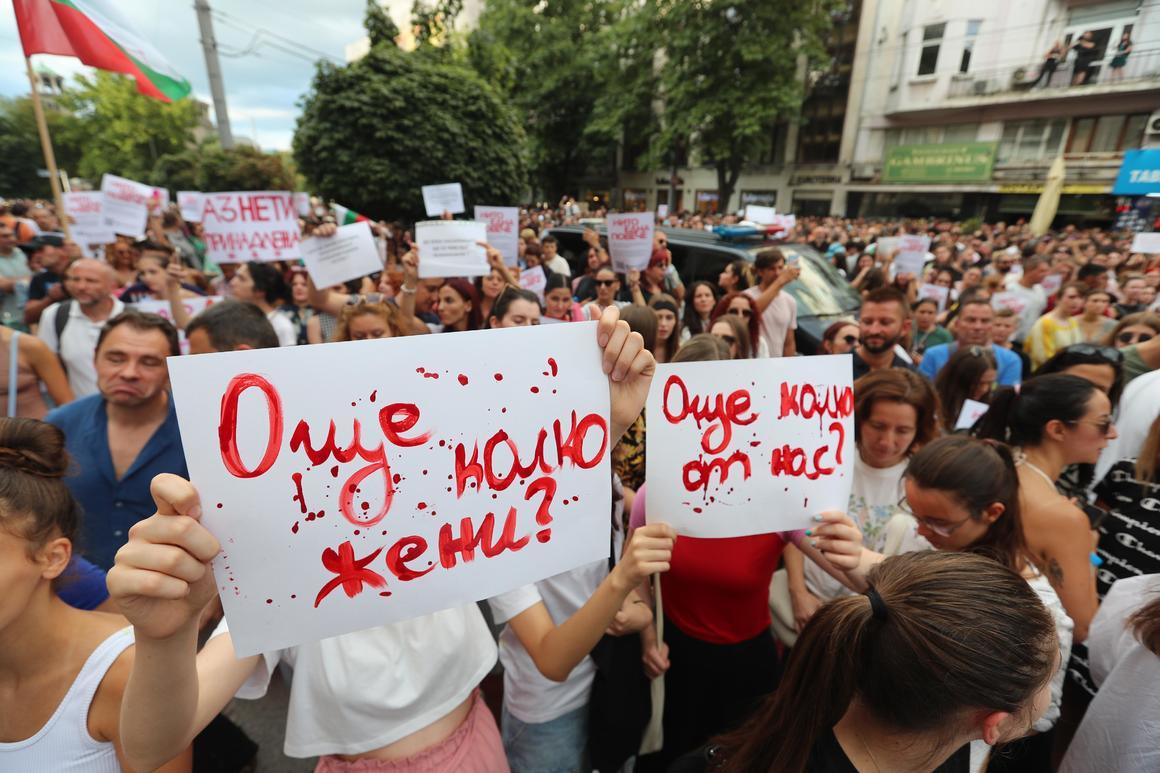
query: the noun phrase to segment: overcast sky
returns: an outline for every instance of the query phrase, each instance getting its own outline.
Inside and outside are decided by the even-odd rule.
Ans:
[[[265,149],[289,149],[297,112],[296,102],[308,90],[314,69],[313,62],[267,45],[259,45],[254,52],[242,57],[220,56],[233,135],[250,137]],[[262,27],[301,45],[343,60],[345,46],[363,37],[364,0],[211,0],[212,8],[228,17],[214,24],[218,45],[226,51],[241,51],[250,46],[256,29]],[[205,64],[199,40],[197,20],[192,0],[114,0],[126,18],[132,21],[138,33],[151,41],[191,83],[196,98],[211,103]],[[0,95],[11,96],[29,93],[12,3],[0,0]],[[34,55],[34,65],[40,61],[67,78],[87,69],[71,58]],[[315,54],[290,46],[312,60]]]

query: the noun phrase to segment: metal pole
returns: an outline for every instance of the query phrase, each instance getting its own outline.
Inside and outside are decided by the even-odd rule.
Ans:
[[[198,18],[201,40],[213,102],[218,132],[222,149],[233,149],[234,141],[230,125],[224,87],[213,29],[210,6],[207,0],[195,0],[194,5]]]
[[[50,137],[40,97],[37,80],[29,57],[25,57],[26,67],[30,85],[35,118],[41,143],[57,214],[65,236],[71,238],[67,213],[64,206],[60,180]]]

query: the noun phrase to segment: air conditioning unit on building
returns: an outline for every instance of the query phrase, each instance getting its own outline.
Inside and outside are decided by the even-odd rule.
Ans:
[[[1151,114],[1146,124],[1145,133],[1150,136],[1160,136],[1160,109]]]

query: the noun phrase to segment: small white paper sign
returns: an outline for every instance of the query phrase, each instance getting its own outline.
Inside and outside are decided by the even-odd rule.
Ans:
[[[652,213],[619,213],[608,215],[607,221],[609,248],[613,270],[621,273],[646,268],[653,249],[654,221]]]
[[[290,192],[226,192],[208,193],[204,195],[203,233],[209,259],[218,264],[257,261],[267,262],[298,259],[300,255],[300,237],[297,215]]]
[[[362,221],[339,227],[332,237],[312,237],[302,241],[300,248],[303,261],[316,287],[329,287],[384,270],[368,222]]]
[[[102,178],[101,187],[103,224],[106,230],[118,234],[139,238],[144,236],[147,223],[149,203],[156,200],[163,209],[169,202],[168,191],[106,173]]]
[[[528,290],[536,294],[542,305],[544,302],[544,292],[546,287],[547,279],[543,269],[538,266],[529,268],[521,272],[519,278],[519,283],[522,289]]]
[[[989,408],[989,404],[969,399],[965,399],[954,428],[956,430],[969,429],[974,426],[977,420],[987,412]]]
[[[140,311],[156,314],[174,323],[169,302],[152,299],[144,299],[131,304]],[[182,304],[186,313],[192,318],[213,304],[222,300],[222,296],[200,296],[182,299]],[[179,346],[182,354],[189,354],[189,343],[185,335],[184,330],[178,329]]]
[[[647,521],[667,521],[680,533],[698,537],[724,538],[798,529],[809,524],[811,516],[826,509],[846,510],[853,477],[854,442],[852,368],[849,354],[811,357],[688,363],[659,366],[651,386],[646,409],[646,437]]]
[[[1061,288],[1063,281],[1063,276],[1060,274],[1053,273],[1046,276],[1040,283],[1046,295],[1050,296]]]
[[[177,199],[182,219],[188,222],[197,223],[201,223],[205,206],[204,196],[201,192],[191,191],[179,191],[177,195]]]
[[[1135,234],[1130,249],[1132,253],[1160,254],[1160,232],[1143,232]]]
[[[309,193],[303,192],[294,192],[293,197],[294,204],[298,215],[302,217],[308,217],[313,214],[311,202]]]
[[[485,250],[477,244],[487,240],[486,223],[471,221],[435,220],[416,223],[415,230],[417,244],[419,248],[419,275],[424,278],[435,277],[483,276],[490,273]]]
[[[67,192],[63,193],[66,212],[72,219],[70,228],[73,239],[87,251],[89,245],[104,244],[114,241],[115,236],[104,224],[102,212],[103,196],[100,192]]]
[[[1017,315],[1021,315],[1027,304],[1026,300],[1015,292],[1007,291],[992,294],[991,300],[991,304],[994,309],[1008,308]]]
[[[930,237],[908,234],[900,237],[898,247],[899,252],[895,260],[895,274],[908,273],[916,277],[921,277],[930,244]]]
[[[657,219],[662,221],[668,216],[669,212],[669,207],[667,203],[662,203],[657,205]]]
[[[519,257],[518,249],[519,235],[519,207],[501,207],[476,205],[474,209],[475,220],[486,224],[487,242],[497,249],[503,256],[505,264],[513,267],[518,265]]]
[[[792,214],[775,214],[772,219],[771,225],[778,227],[784,232],[792,231],[796,225],[796,215]]]
[[[776,214],[775,208],[766,206],[756,205],[747,205],[745,211],[745,219],[761,225],[773,225]]]
[[[443,184],[422,186],[422,194],[426,211],[427,217],[440,217],[445,211],[454,214],[460,214],[465,212],[462,187],[459,182]]]
[[[888,258],[893,252],[899,248],[900,237],[880,237],[876,240],[874,254],[876,261],[880,262],[884,259]]]
[[[609,390],[593,323],[387,339],[169,358],[168,363],[185,455],[204,511],[202,521],[222,545],[213,567],[237,654],[242,657],[428,614],[499,594],[608,556],[610,495]],[[325,391],[302,374],[334,374]]]
[[[949,295],[949,288],[939,286],[927,283],[923,283],[919,288],[918,295],[919,299],[931,298],[937,300],[939,311],[945,311]]]

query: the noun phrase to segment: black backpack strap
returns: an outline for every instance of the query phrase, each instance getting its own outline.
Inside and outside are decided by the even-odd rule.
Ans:
[[[64,361],[63,354],[62,339],[62,335],[69,321],[71,314],[71,310],[75,300],[70,298],[60,302],[59,303],[53,322],[57,341],[57,354],[67,374],[67,366]]]

